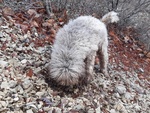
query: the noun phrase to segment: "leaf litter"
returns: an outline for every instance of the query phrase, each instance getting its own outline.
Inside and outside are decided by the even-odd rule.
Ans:
[[[73,88],[66,88],[58,86],[52,82],[48,84],[45,79],[47,74],[47,72],[40,73],[44,71],[50,60],[51,47],[55,36],[58,29],[65,23],[62,18],[55,19],[51,18],[43,21],[43,15],[38,13],[35,9],[29,9],[25,14],[21,13],[15,13],[9,8],[4,8],[1,20],[0,33],[0,74],[0,112],[3,113],[138,113],[136,112],[149,113],[150,111],[150,84],[149,71],[150,66],[149,53],[145,54],[137,45],[128,34],[125,34],[124,38],[122,39],[117,35],[116,31],[110,31],[109,43],[109,50],[110,58],[109,69],[110,77],[106,77],[100,73],[94,72],[94,79],[86,86],[77,87]],[[96,59],[96,64],[98,64],[98,59]],[[141,54],[144,56],[141,59]]]

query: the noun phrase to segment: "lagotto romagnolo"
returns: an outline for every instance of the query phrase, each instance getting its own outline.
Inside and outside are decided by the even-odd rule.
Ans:
[[[107,50],[108,46],[108,36],[106,26],[106,24],[110,23],[117,22],[119,19],[116,12],[113,11],[103,16],[101,20],[91,16],[81,16],[73,20],[70,20],[68,24],[63,26],[63,28],[59,29],[58,33],[56,34],[56,38],[53,45],[52,50],[51,58],[49,68],[48,66],[49,72],[49,77],[54,80],[59,84],[64,86],[75,85],[79,83],[80,79],[83,79],[92,76],[94,64],[96,54],[97,52],[99,57],[100,63],[100,69],[103,74],[108,75],[107,67],[108,61],[108,54]]]

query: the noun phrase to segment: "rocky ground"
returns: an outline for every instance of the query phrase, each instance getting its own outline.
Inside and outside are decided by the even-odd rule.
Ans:
[[[47,75],[46,68],[50,59],[51,48],[55,35],[57,31],[64,23],[63,18],[42,20],[41,12],[39,13],[34,10],[29,10],[25,13],[19,13],[15,14],[11,9],[7,8],[0,11],[0,81],[0,113],[149,113],[150,111],[150,62],[149,53],[144,52],[126,31],[124,36],[123,34],[122,37],[118,37],[117,32],[112,30],[109,33],[109,56],[109,71],[110,77],[106,77],[102,74],[95,70],[94,74],[94,78],[87,86],[73,87],[64,87],[58,86],[51,81],[47,81]]]

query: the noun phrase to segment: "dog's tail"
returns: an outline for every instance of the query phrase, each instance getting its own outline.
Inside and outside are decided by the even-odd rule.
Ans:
[[[113,11],[110,12],[106,14],[102,17],[101,21],[107,25],[107,24],[112,23],[117,23],[119,20],[118,13],[117,13]]]

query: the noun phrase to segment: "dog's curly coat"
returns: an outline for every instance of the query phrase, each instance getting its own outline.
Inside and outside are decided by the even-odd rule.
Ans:
[[[79,79],[83,78],[83,79],[87,77],[92,75],[96,53],[98,53],[98,55],[100,59],[101,71],[106,75],[108,74],[107,69],[108,57],[107,48],[108,44],[107,31],[105,24],[110,23],[117,22],[119,19],[116,13],[112,11],[102,17],[101,21],[93,17],[89,16],[81,16],[74,20],[69,21],[69,23],[59,30],[57,34],[56,35],[56,39],[53,46],[52,50],[51,59],[49,67],[49,74],[50,78],[54,79],[58,84],[67,86],[70,85],[74,85],[79,83]]]

